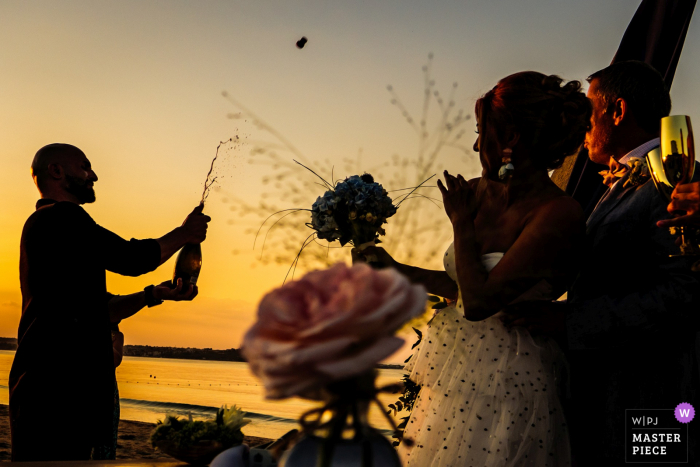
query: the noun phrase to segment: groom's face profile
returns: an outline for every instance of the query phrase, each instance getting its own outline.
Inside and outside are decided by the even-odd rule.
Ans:
[[[604,165],[608,164],[612,153],[611,148],[611,138],[614,127],[612,116],[608,111],[607,105],[602,97],[598,92],[598,79],[593,79],[590,83],[587,96],[591,102],[593,109],[590,128],[586,135],[584,144],[589,153],[589,157],[593,162]]]

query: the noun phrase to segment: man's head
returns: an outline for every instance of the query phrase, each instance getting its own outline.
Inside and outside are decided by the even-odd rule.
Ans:
[[[626,61],[611,65],[591,75],[587,80],[590,84],[588,95],[593,106],[593,114],[591,122],[591,128],[586,137],[585,145],[593,162],[607,164],[611,156],[618,159],[639,145],[659,135],[660,119],[669,115],[671,108],[670,95],[661,75],[649,65],[638,61]]]
[[[78,204],[91,203],[96,200],[93,184],[98,179],[91,167],[90,162],[82,151],[76,147],[68,144],[54,143],[43,147],[35,155],[31,168],[34,181],[43,198],[51,198],[57,201],[70,201]]]

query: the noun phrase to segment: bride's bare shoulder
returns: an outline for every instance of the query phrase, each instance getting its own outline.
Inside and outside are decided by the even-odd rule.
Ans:
[[[564,224],[573,227],[579,227],[585,223],[583,210],[579,203],[571,197],[563,193],[552,197],[543,202],[532,211],[532,220],[546,222],[550,224]]]

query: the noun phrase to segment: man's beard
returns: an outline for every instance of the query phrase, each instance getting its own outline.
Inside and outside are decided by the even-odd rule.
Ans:
[[[65,176],[67,181],[66,191],[75,196],[78,200],[80,204],[95,202],[96,196],[93,187],[89,185],[89,180],[85,180],[78,177],[71,176],[66,174]]]

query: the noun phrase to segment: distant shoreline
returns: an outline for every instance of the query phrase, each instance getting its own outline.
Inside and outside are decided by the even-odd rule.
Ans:
[[[239,350],[235,348],[219,350],[210,348],[198,349],[200,348],[189,348],[141,345],[124,345],[124,356],[136,357],[161,358],[214,361],[241,362],[247,362]],[[0,338],[0,350],[16,351],[17,347],[17,338]],[[384,369],[402,369],[404,364],[377,364],[375,368]]]

